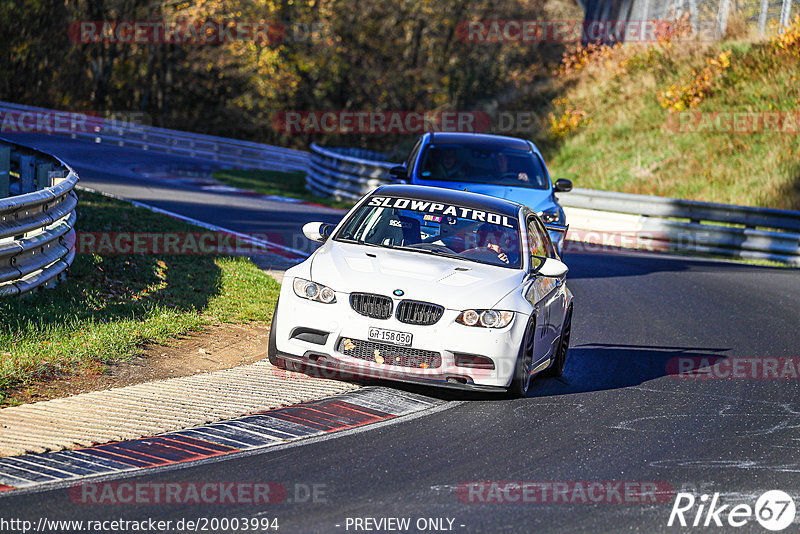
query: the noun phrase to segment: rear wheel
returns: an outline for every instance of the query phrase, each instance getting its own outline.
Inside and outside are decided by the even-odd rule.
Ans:
[[[563,375],[563,372],[568,354],[571,329],[572,308],[569,308],[562,329],[562,333],[556,353],[555,359],[552,365],[543,372],[543,376],[558,378]]]
[[[535,318],[531,317],[522,340],[516,362],[514,376],[508,391],[513,397],[526,397],[532,380],[531,373],[533,362],[533,358],[535,335]]]
[[[272,365],[281,369],[287,369],[286,362],[283,358],[278,358],[277,343],[276,341],[277,337],[277,330],[276,325],[279,300],[276,303],[272,318],[270,329],[270,333],[268,345],[268,357],[269,361]]]

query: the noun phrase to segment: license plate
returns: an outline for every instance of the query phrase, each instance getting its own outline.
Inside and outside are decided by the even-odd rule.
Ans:
[[[369,340],[376,341],[386,342],[398,345],[406,346],[410,346],[412,342],[412,334],[410,333],[396,331],[371,327],[368,333]]]

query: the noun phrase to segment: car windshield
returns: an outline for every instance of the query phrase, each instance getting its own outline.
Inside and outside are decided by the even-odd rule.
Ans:
[[[460,145],[456,144],[439,145],[428,146],[422,157],[419,176],[423,180],[479,183],[540,189],[548,189],[548,179],[541,161],[533,151],[526,151],[491,145],[469,144]]]
[[[373,196],[348,219],[334,240],[409,251],[519,269],[521,265],[519,226],[516,218],[483,210],[439,203],[433,201],[393,197]]]

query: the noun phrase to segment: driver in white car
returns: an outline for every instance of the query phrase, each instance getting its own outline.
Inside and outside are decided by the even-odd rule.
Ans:
[[[514,231],[495,224],[487,223],[483,223],[475,232],[475,242],[478,247],[482,247],[495,253],[500,261],[507,264],[512,263],[516,264],[518,261],[518,248],[516,244],[517,237]]]

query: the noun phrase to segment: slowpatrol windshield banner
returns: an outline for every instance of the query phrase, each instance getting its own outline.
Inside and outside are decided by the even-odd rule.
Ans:
[[[405,209],[432,214],[439,214],[446,216],[458,217],[503,226],[508,228],[517,229],[515,218],[481,210],[465,207],[422,200],[394,197],[374,196],[369,199],[368,205],[374,207]]]

